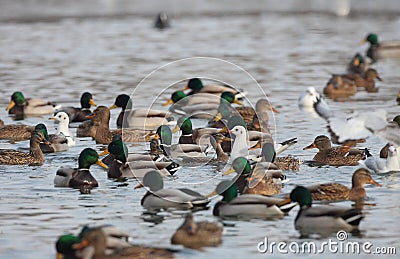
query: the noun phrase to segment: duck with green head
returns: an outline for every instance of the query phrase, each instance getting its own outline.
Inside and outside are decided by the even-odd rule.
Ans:
[[[60,152],[68,150],[68,142],[66,138],[63,134],[48,134],[47,127],[42,123],[39,124],[35,126],[35,130],[41,131],[49,143],[40,143],[40,149],[41,149],[43,153],[49,153]]]
[[[81,107],[65,107],[58,111],[62,111],[66,113],[67,113],[70,119],[70,122],[82,122],[88,120],[87,116],[91,115],[91,110],[89,109],[93,106],[97,106],[97,105],[94,100],[92,94],[88,92],[84,92],[81,96],[80,101]]]
[[[187,86],[181,90],[184,91],[190,89],[191,91],[186,95],[191,95],[199,93],[208,93],[212,94],[219,95],[224,92],[229,92],[237,96],[237,98],[244,97],[245,94],[237,90],[232,87],[225,85],[211,84],[213,85],[203,85],[201,79],[197,78],[190,78],[188,82]]]
[[[177,124],[175,127],[172,131],[172,133],[177,133],[175,132],[181,131],[182,133],[179,139],[179,144],[198,144],[200,143],[204,144],[202,140],[205,136],[218,133],[220,129],[212,128],[201,128],[193,129],[191,120],[189,117],[183,116],[178,119]]]
[[[230,105],[234,103],[237,104],[242,105],[242,103],[235,98],[235,95],[229,92],[224,92],[221,94],[220,103],[218,108],[218,112],[212,121],[209,122],[209,126],[216,127],[223,127],[226,125],[225,124],[218,121],[223,120],[227,122],[230,117],[234,115],[239,115],[238,111],[233,107]]]
[[[41,142],[46,143],[44,144],[49,144],[44,135],[42,131],[38,130],[34,130],[31,134],[30,141],[30,149],[29,153],[27,153],[15,150],[7,149],[0,149],[0,164],[11,165],[39,165],[43,164],[44,160],[44,155],[39,146]]]
[[[73,247],[74,244],[77,244],[81,242],[80,238],[79,237],[72,234],[65,234],[67,235],[63,235],[58,238],[55,245],[57,253],[57,259],[74,259],[78,258],[78,253]]]
[[[53,114],[56,109],[60,108],[60,106],[56,106],[54,103],[45,101],[40,99],[32,98],[25,98],[22,92],[17,91],[12,94],[10,102],[6,109],[8,112],[8,114],[13,114],[17,116],[32,115],[38,115]]]
[[[312,197],[310,191],[306,188],[302,186],[297,186],[290,194],[290,200],[299,203],[300,209],[295,219],[295,227],[300,233],[302,237],[306,237],[312,234],[318,234],[322,236],[327,236],[340,230],[350,232],[358,229],[358,226],[360,222],[364,217],[361,210],[357,209],[332,206],[312,206]]]
[[[248,219],[258,218],[263,219],[273,219],[282,217],[290,211],[296,204],[282,199],[268,197],[256,194],[244,194],[238,197],[238,191],[235,183],[225,179],[218,184],[215,191],[207,196],[209,197],[218,194],[222,196],[222,200],[216,203],[213,210],[213,215],[223,218]]]
[[[114,135],[111,143],[109,144],[107,149],[99,155],[104,155],[110,153],[113,159],[106,159],[109,161],[108,178],[143,178],[146,173],[151,169],[159,170],[160,174],[164,176],[169,176],[173,175],[176,171],[180,169],[180,166],[174,162],[164,162],[148,160],[146,161],[140,161],[136,160],[129,164],[127,160],[128,156],[128,148],[122,140],[121,135]],[[133,156],[136,154],[130,154]]]
[[[54,179],[54,183],[55,187],[65,187],[80,188],[84,187],[89,188],[98,187],[98,183],[96,179],[92,176],[89,170],[92,165],[96,164],[108,170],[108,168],[99,158],[99,156],[95,150],[91,148],[85,148],[80,154],[78,160],[78,168],[62,167],[57,170],[56,175]]]
[[[378,40],[378,36],[374,33],[369,33],[363,41],[364,42],[368,42],[371,44],[370,45],[366,53],[366,54],[370,59],[371,57],[372,62],[376,62],[378,59],[387,58],[400,58],[400,41],[389,41],[381,42]]]
[[[363,75],[367,70],[369,66],[368,62],[365,59],[360,53],[356,53],[355,55],[349,63],[347,68],[347,72],[350,73],[354,73]]]
[[[199,193],[187,188],[171,189],[164,189],[164,185],[162,176],[159,172],[154,170],[150,170],[144,177],[142,183],[136,186],[135,188],[148,187],[149,191],[144,195],[141,201],[141,205],[146,209],[150,211],[173,208],[178,209],[191,209],[195,207],[201,208],[206,206],[211,201],[206,197]]]

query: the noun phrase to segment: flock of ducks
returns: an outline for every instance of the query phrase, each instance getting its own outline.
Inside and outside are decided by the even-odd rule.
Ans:
[[[330,205],[312,206],[313,201],[338,201],[349,200],[361,203],[366,197],[365,184],[382,186],[372,178],[370,170],[377,174],[400,170],[400,155],[397,151],[400,146],[400,115],[388,122],[384,111],[339,116],[329,108],[328,104],[312,86],[299,98],[299,106],[312,109],[325,119],[331,138],[325,135],[316,136],[313,142],[303,149],[318,149],[312,160],[306,162],[313,166],[362,166],[353,172],[351,188],[338,183],[327,183],[310,186],[298,186],[289,193],[278,196],[288,180],[283,171],[298,170],[303,161],[292,156],[276,157],[297,142],[296,137],[277,144],[271,136],[268,112],[279,113],[265,98],[259,99],[254,107],[243,106],[241,101],[246,93],[225,85],[204,85],[200,78],[191,78],[184,89],[173,92],[170,98],[163,105],[172,105],[168,111],[148,109],[132,109],[132,99],[126,94],[118,95],[111,106],[98,106],[89,92],[83,93],[80,101],[81,107],[61,107],[51,102],[26,97],[20,92],[13,93],[7,109],[10,115],[19,120],[32,115],[54,115],[48,119],[58,122],[57,133],[48,134],[45,124],[31,125],[17,124],[0,126],[0,138],[14,142],[30,139],[29,153],[7,149],[0,149],[0,165],[42,165],[46,159],[44,153],[61,152],[76,144],[76,138],[89,137],[106,148],[101,154],[91,148],[84,148],[79,155],[77,168],[62,166],[56,171],[53,186],[77,188],[82,193],[88,194],[99,184],[90,171],[92,165],[96,164],[107,170],[108,178],[115,179],[135,178],[140,182],[135,188],[147,187],[147,191],[141,200],[141,205],[149,214],[171,209],[190,210],[183,223],[171,237],[171,243],[198,250],[205,246],[219,246],[222,241],[222,225],[210,222],[194,222],[194,211],[207,209],[212,197],[223,196],[213,207],[213,215],[222,219],[273,219],[285,217],[297,205],[301,206],[295,221],[295,227],[303,237],[315,234],[324,236],[340,230],[355,231],[364,216],[361,205],[351,208]],[[133,245],[128,241],[129,234],[110,226],[100,226],[92,228],[85,227],[79,235],[63,235],[57,240],[56,249],[60,258],[110,258],[141,257],[172,258],[177,250]],[[183,165],[203,164],[228,165],[229,169],[222,172],[223,177],[235,173],[234,178],[221,181],[211,193],[205,195],[187,188],[164,188],[164,181],[175,175],[179,175],[179,170]],[[382,80],[374,68],[369,68],[366,57],[357,54],[349,65],[349,74],[333,75],[324,90],[324,94],[333,98],[350,96],[362,88],[369,92],[378,91],[373,79]],[[369,34],[366,39],[371,45],[366,55],[374,62],[381,58],[392,56],[400,50],[400,45],[379,43],[376,34]],[[373,134],[389,142],[382,150],[379,158],[373,157],[367,148],[361,149],[354,147]],[[151,150],[141,153],[129,153],[126,142],[148,142]],[[115,123],[117,129],[110,131],[110,109],[122,109]],[[69,132],[70,123],[80,123],[74,136]],[[204,122],[204,127],[194,128],[192,123],[194,119]],[[173,144],[173,134],[179,135],[178,142]],[[340,145],[332,147],[332,142]]]

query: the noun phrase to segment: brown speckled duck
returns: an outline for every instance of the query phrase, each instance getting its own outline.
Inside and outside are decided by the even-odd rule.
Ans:
[[[195,222],[192,214],[187,214],[184,222],[177,230],[174,234],[171,239],[171,244],[180,244],[186,247],[194,249],[198,249],[204,247],[214,247],[220,245],[222,242],[222,227],[220,224],[209,222]]]
[[[331,147],[331,142],[329,138],[325,135],[321,135],[316,137],[313,143],[302,149],[304,150],[316,148],[320,151],[314,156],[313,160],[323,164],[334,166],[354,166],[358,165],[358,161],[366,158],[362,152],[355,149],[351,149],[351,146],[345,146]]]
[[[359,73],[347,74],[341,76],[348,79],[354,81],[357,87],[362,87],[368,92],[378,92],[379,88],[375,87],[375,82],[374,80],[375,78],[382,82],[382,79],[376,70],[372,68],[369,68],[365,73],[364,75],[358,74]]]
[[[312,186],[307,187],[311,193],[313,200],[347,200],[358,201],[363,200],[366,196],[366,192],[363,186],[366,184],[372,184],[378,186],[382,186],[382,185],[374,181],[370,173],[367,169],[361,168],[355,171],[352,177],[352,187],[350,188],[338,183],[330,183],[320,184]]]
[[[31,134],[30,141],[30,152],[28,153],[23,152],[15,150],[7,149],[0,149],[0,164],[13,165],[41,165],[44,161],[44,156],[39,146],[40,142],[48,143],[44,136],[42,132],[38,130],[34,130]]]
[[[255,109],[251,107],[247,106],[241,107],[236,107],[236,109],[245,121],[248,128],[253,126],[254,122],[255,123],[259,125],[254,125],[256,127],[258,126],[260,130],[258,131],[261,131],[261,125],[266,126],[266,131],[268,128],[268,121],[269,117],[267,111],[270,110],[275,113],[279,113],[275,108],[271,106],[270,102],[266,99],[262,98],[257,101]]]
[[[357,91],[357,87],[354,81],[348,79],[343,77],[340,75],[332,75],[331,79],[328,81],[324,89],[323,88],[323,93],[330,98],[343,98],[348,97],[354,95]]]
[[[30,126],[22,124],[12,124],[10,125],[3,125],[0,129],[0,139],[4,139],[16,141],[28,140],[30,138],[35,126]]]

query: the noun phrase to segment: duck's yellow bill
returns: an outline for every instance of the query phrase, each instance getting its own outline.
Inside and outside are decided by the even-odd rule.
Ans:
[[[353,62],[354,67],[355,66],[359,66],[360,65],[360,61],[358,57],[356,57]]]
[[[6,111],[8,111],[14,107],[15,106],[15,102],[13,101],[12,100],[6,108]]]
[[[205,197],[210,198],[218,195],[217,191],[215,189],[214,191],[205,196]]]
[[[189,90],[190,89],[189,86],[185,86],[181,91]]]
[[[219,133],[229,133],[229,129],[226,127],[222,128],[220,131],[219,129]]]
[[[177,124],[172,131],[172,133],[176,133],[176,132],[180,131],[180,128]],[[158,135],[158,134],[157,133],[157,135]]]
[[[276,204],[278,207],[291,203],[293,201],[289,198],[287,198],[283,200]]]
[[[222,115],[220,112],[215,116],[214,121],[216,122],[220,121],[222,119]]]
[[[108,150],[108,148],[106,148],[103,152],[98,155],[101,156],[102,156],[110,154]]]
[[[142,188],[145,186],[141,183],[137,185],[133,188],[136,189]]]
[[[172,99],[169,99],[169,100],[162,104],[162,106],[166,106],[170,105],[174,103]]]
[[[236,99],[232,102],[239,105],[243,105],[241,101],[240,103],[240,101]]]
[[[104,169],[108,169],[108,166],[105,164],[99,159],[96,161],[96,164],[104,168]]]
[[[155,134],[150,135],[151,138],[160,139],[160,135],[159,137],[158,133],[153,133]]]
[[[235,170],[233,167],[231,167],[221,175],[224,175],[222,176],[228,175],[236,171]]]
[[[119,107],[115,104],[114,104],[108,108],[110,109],[108,110],[111,110]]]
[[[97,106],[97,105],[93,99],[90,99],[89,102],[90,105],[93,106]]]
[[[64,259],[64,255],[60,253],[57,253],[56,258],[57,259]]]

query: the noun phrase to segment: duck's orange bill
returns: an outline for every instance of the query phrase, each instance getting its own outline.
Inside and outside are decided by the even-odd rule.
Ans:
[[[106,148],[103,152],[98,155],[101,156],[102,156],[110,154],[108,150],[108,148]]]
[[[103,163],[99,158],[96,162],[96,164],[106,169],[108,169],[108,166]]]
[[[107,109],[111,110],[119,107],[115,104],[114,104]]]
[[[219,133],[229,133],[229,129],[226,127],[222,128],[220,131],[219,129]]]
[[[89,241],[85,239],[83,240],[79,243],[73,244],[72,247],[74,250],[79,250],[84,248],[88,246],[89,246]]]
[[[278,113],[280,112],[273,107],[271,107],[271,111],[273,111],[274,113]]]
[[[382,184],[378,183],[371,178],[369,182],[369,184],[372,184],[378,186],[382,186]]]
[[[170,105],[174,103],[172,99],[169,99],[169,100],[162,104],[162,106],[166,106]]]
[[[15,106],[15,102],[13,101],[12,100],[6,108],[6,112],[7,111],[11,109]]]
[[[91,119],[95,117],[97,115],[94,114],[90,114],[92,115],[87,115],[86,117],[87,119]]]
[[[181,91],[189,90],[190,89],[189,86],[185,86],[182,90],[181,88]]]
[[[145,186],[141,183],[137,185],[133,188],[136,189],[142,188]]]
[[[93,106],[97,106],[97,105],[93,99],[90,99],[89,102],[90,105]]]
[[[307,149],[317,148],[315,144],[316,143],[313,143],[308,146],[303,148],[303,150],[309,150]]]
[[[221,175],[224,175],[222,176],[228,175],[236,171],[235,170],[233,167],[231,167]]]

